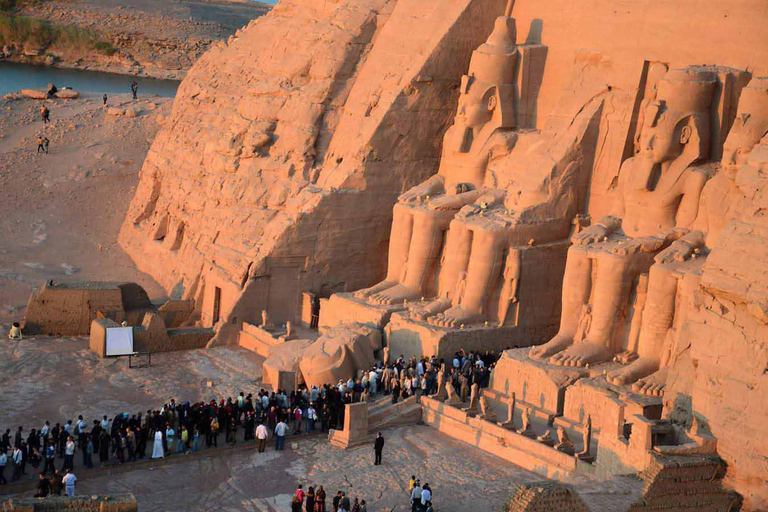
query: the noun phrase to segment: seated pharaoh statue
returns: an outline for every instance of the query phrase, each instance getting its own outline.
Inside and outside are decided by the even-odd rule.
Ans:
[[[451,222],[439,275],[437,299],[411,311],[411,319],[444,328],[458,328],[486,321],[500,327],[506,325],[513,304],[517,303],[522,267],[522,252],[535,246],[566,240],[581,197],[586,186],[597,137],[595,133],[606,91],[595,92],[589,85],[572,95],[580,98],[586,90],[591,92],[585,103],[570,101],[569,106],[578,104],[578,112],[566,128],[546,126],[543,131],[520,134],[513,151],[489,169],[496,182],[474,203],[464,207]],[[530,274],[524,278],[535,283],[540,281]]]
[[[641,150],[639,155],[628,159],[621,165],[612,213],[575,235],[568,253],[562,289],[562,308],[559,332],[552,340],[531,350],[529,354],[532,358],[547,359],[552,364],[567,366],[581,366],[608,361],[623,348],[617,343],[632,291],[639,276],[648,272],[657,254],[683,235],[695,220],[702,190],[708,178],[707,173],[693,164],[706,160],[708,155],[710,124],[709,114],[716,78],[715,73],[701,66],[668,71],[659,83],[656,100],[648,105],[641,133]]]
[[[747,158],[756,144],[768,134],[768,78],[755,78],[742,90],[735,119],[723,147],[723,155],[719,172],[706,185],[701,195],[696,219],[691,230],[655,257],[655,264],[650,268],[647,292],[637,347],[636,359],[628,365],[609,373],[606,380],[617,385],[632,384],[635,392],[656,396],[662,395],[666,384],[667,367],[674,345],[675,326],[680,324],[681,309],[678,305],[678,283],[682,274],[694,274],[699,272],[703,261],[698,255],[705,256],[709,249],[715,246],[723,229],[733,217],[739,203],[746,195],[739,190],[737,177],[742,170],[748,168]]]
[[[400,196],[394,208],[389,249],[387,274],[385,280],[372,287],[355,292],[355,296],[373,304],[399,304],[428,294],[427,286],[433,276],[442,250],[444,234],[455,215],[462,207],[475,201],[483,194],[487,168],[490,162],[508,153],[515,140],[513,99],[515,63],[518,55],[514,20],[507,15],[496,19],[494,30],[486,42],[472,53],[468,74],[462,77],[458,109],[453,125],[446,131],[438,173]]]

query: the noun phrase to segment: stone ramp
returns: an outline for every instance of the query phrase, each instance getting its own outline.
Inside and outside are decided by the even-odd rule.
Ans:
[[[385,428],[389,428],[418,423],[421,419],[421,404],[416,401],[417,396],[412,396],[405,399],[394,404],[391,403],[391,396],[385,396],[370,404],[368,412],[369,432],[375,432]]]

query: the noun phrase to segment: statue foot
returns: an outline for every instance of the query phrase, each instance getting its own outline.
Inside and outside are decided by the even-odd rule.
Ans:
[[[358,290],[353,293],[353,296],[360,299],[364,299],[369,297],[372,295],[380,292],[390,288],[398,284],[398,282],[396,281],[385,280],[371,287]]]
[[[627,366],[608,373],[606,380],[610,383],[616,385],[627,385],[636,382],[637,380],[647,376],[658,370],[659,362],[652,359],[644,358],[639,358]]]
[[[529,357],[536,359],[547,359],[556,354],[564,350],[573,344],[573,337],[561,334],[557,334],[553,339],[546,343],[538,346],[533,347],[529,353]]]
[[[440,314],[431,318],[435,322],[429,321],[434,325],[450,328],[459,328],[463,325],[468,325],[479,322],[483,320],[483,314],[473,311],[467,310],[459,306],[454,306]]]
[[[370,296],[370,302],[381,305],[389,305],[400,304],[406,300],[410,300],[420,297],[419,291],[415,291],[401,284],[398,284],[388,289]]]
[[[617,354],[613,357],[613,361],[626,365],[638,359],[638,354],[632,351],[624,351]]]
[[[427,322],[432,317],[450,307],[451,301],[445,298],[435,300],[423,307],[411,311],[410,315],[412,319],[422,322]]]
[[[572,345],[565,350],[553,356],[549,359],[549,363],[556,365],[563,366],[582,367],[588,364],[594,364],[611,360],[612,355],[607,347],[599,343],[586,340]]]
[[[659,397],[663,396],[667,379],[668,369],[665,367],[637,381],[632,388],[636,393]]]

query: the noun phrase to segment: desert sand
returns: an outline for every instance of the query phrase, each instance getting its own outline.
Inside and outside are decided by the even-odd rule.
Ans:
[[[101,97],[90,95],[78,100],[45,102],[51,112],[51,124],[43,125],[40,115],[41,102],[32,100],[0,100],[0,187],[3,191],[3,200],[0,206],[0,227],[6,239],[0,247],[0,322],[4,325],[23,316],[23,308],[32,289],[47,280],[135,280],[144,286],[152,297],[162,298],[165,292],[149,277],[137,271],[132,262],[116,244],[117,233],[138,179],[138,172],[159,125],[157,121],[169,112],[169,98],[141,98],[135,105],[128,94],[109,98],[109,106],[134,109],[137,117],[113,116],[102,105]],[[44,134],[50,141],[49,154],[35,154],[38,134]]]

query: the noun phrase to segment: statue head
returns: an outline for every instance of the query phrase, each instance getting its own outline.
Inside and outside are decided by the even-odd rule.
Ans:
[[[514,119],[513,98],[515,65],[518,53],[516,45],[516,30],[514,18],[502,16],[496,19],[493,31],[485,43],[476,49],[472,55],[468,73],[462,77],[459,102],[455,123],[469,129],[478,129],[492,121],[499,127],[513,128],[515,123]]]
[[[716,82],[716,73],[702,66],[692,66],[687,68],[670,70],[659,83],[657,98],[646,107],[645,120],[641,135],[641,152],[655,163],[669,162],[688,152],[691,162],[703,159],[708,155],[710,123],[709,109],[712,101],[714,87]]]
[[[734,168],[745,160],[747,155],[753,148],[768,132],[768,77],[753,78],[747,87],[742,90],[738,105],[736,117],[724,143],[722,162],[724,168]]]

